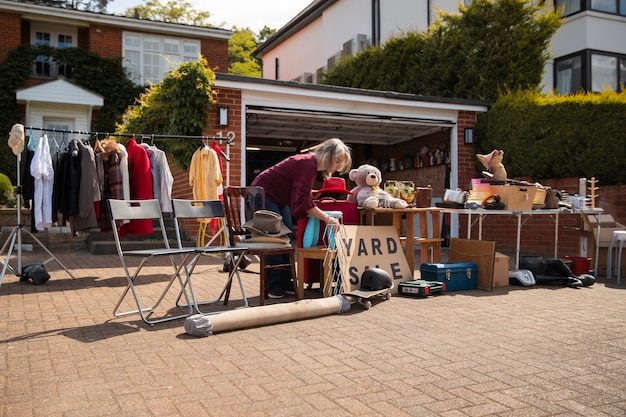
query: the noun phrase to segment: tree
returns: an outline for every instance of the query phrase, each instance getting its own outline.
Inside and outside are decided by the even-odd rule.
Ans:
[[[142,19],[189,25],[210,27],[212,26],[208,21],[211,15],[208,11],[197,11],[192,8],[192,4],[184,0],[170,0],[164,4],[157,0],[147,0],[144,5],[126,9],[124,14],[129,17],[133,17]]]
[[[137,100],[135,105],[129,107],[123,117],[123,122],[118,126],[117,133],[149,132],[161,135],[186,136],[200,136],[206,125],[209,115],[209,111],[215,104],[215,93],[213,89],[215,81],[215,73],[209,69],[207,62],[202,56],[199,61],[188,62],[169,72],[162,81],[149,87]],[[182,141],[165,141],[160,148],[173,156],[175,162],[184,169],[188,168],[191,157],[199,144],[184,140]]]
[[[324,84],[340,85],[436,96],[475,99],[494,101],[502,91],[536,89],[540,86],[545,63],[549,56],[548,50],[549,40],[562,24],[559,12],[544,5],[530,0],[473,0],[469,6],[460,6],[458,14],[441,12],[441,17],[432,24],[428,32],[409,32],[391,39],[382,47],[370,49],[350,59],[344,59],[324,77]]]
[[[243,29],[232,28],[234,32],[229,43],[229,72],[233,74],[257,77],[261,77],[261,67],[259,63],[251,57],[251,53],[257,48],[258,44],[254,34],[251,29],[247,28]]]
[[[44,5],[86,11],[105,12],[108,4],[109,0],[35,0],[34,3]],[[33,1],[19,1],[25,3],[33,3]]]

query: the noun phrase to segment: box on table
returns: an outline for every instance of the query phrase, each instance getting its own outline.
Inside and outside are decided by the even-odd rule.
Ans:
[[[537,186],[525,186],[505,184],[506,185],[491,185],[490,189],[491,194],[496,194],[501,198],[501,202],[504,203],[506,210],[532,210],[537,190]]]
[[[476,263],[472,262],[448,262],[446,263],[424,263],[420,265],[421,279],[429,281],[439,281],[446,284],[446,291],[454,291],[476,289],[477,283],[477,275],[478,269]]]
[[[438,281],[416,280],[412,280],[399,283],[398,288],[398,294],[415,297],[426,297],[430,295],[441,294],[446,291],[446,284],[442,282]]]
[[[509,256],[496,252],[495,255],[493,272],[492,279],[492,288],[504,286],[509,286]]]

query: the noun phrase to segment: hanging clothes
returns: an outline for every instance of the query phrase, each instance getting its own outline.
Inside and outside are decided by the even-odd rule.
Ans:
[[[216,152],[207,145],[204,145],[193,154],[189,170],[189,184],[192,188],[193,194],[193,198],[197,200],[217,200],[219,195],[218,186],[222,185],[223,180],[221,172],[219,168],[219,160]]]
[[[171,212],[173,211],[171,202],[172,190],[174,179],[169,166],[165,152],[159,149],[154,145],[150,145],[143,143],[140,145],[145,148],[149,157],[153,182],[153,195],[155,199],[159,200],[162,212]]]
[[[126,151],[128,155],[128,166],[130,190],[130,199],[137,200],[147,200],[153,198],[152,176],[150,168],[149,158],[145,149],[138,145],[134,138],[126,142]],[[151,220],[134,220],[119,227],[119,235],[124,238],[127,234],[140,235],[151,234],[153,229]]]
[[[53,188],[54,174],[47,135],[44,134],[39,140],[35,150],[33,159],[30,167],[31,173],[35,180],[34,187],[33,209],[36,229],[41,231],[51,226],[52,222],[52,192]]]
[[[128,153],[125,146],[123,144],[117,143],[120,158],[119,163],[120,170],[122,177],[122,185],[123,199],[131,199],[130,186],[130,177],[128,161]]]
[[[106,139],[101,142],[102,152],[96,154],[97,177],[99,182],[101,193],[101,199],[99,204],[95,204],[96,212],[99,222],[101,232],[111,232],[112,227],[108,203],[108,199],[124,199],[122,171],[120,166],[121,154],[119,145],[114,139]]]
[[[98,223],[94,205],[94,202],[100,199],[101,192],[97,180],[95,156],[92,148],[79,140],[78,143],[81,174],[79,183],[78,206],[78,212],[70,216],[70,224],[73,236],[78,231],[85,230],[97,227]]]

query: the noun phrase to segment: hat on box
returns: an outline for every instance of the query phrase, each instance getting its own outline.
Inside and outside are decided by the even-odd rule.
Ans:
[[[339,177],[331,177],[329,178],[324,178],[321,189],[317,190],[312,190],[312,194],[328,193],[333,194],[354,194],[346,188],[346,183],[344,179]]]
[[[291,231],[282,221],[283,217],[279,214],[269,210],[257,210],[254,214],[252,219],[244,223],[242,226],[251,232],[251,238],[245,240],[246,242],[289,243],[289,237],[287,236]]]
[[[14,124],[10,132],[10,135],[8,140],[8,144],[12,149],[12,150],[15,155],[19,155],[23,152],[24,148],[24,126],[21,124]]]

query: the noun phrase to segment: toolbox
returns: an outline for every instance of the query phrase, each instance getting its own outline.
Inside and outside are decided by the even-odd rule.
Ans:
[[[398,285],[398,294],[407,296],[418,297],[426,297],[430,295],[443,294],[446,290],[446,283],[438,281],[416,280],[412,280],[410,281],[400,282]]]
[[[439,281],[446,284],[446,291],[454,291],[476,289],[477,285],[477,264],[473,262],[448,262],[444,263],[423,263],[420,267],[421,276],[422,280]]]

